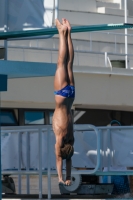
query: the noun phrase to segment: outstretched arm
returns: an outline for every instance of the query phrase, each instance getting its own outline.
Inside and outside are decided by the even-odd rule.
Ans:
[[[60,182],[64,183],[62,175],[62,159],[60,150],[62,143],[62,137],[58,136],[56,136],[55,152],[56,156],[56,164],[58,176],[59,182]]]
[[[70,185],[71,181],[71,170],[72,160],[70,159],[66,159],[66,180],[65,184],[68,185]]]

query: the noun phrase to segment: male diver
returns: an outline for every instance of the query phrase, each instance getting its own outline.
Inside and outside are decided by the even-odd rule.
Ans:
[[[73,119],[71,109],[75,96],[75,87],[73,71],[73,67],[74,51],[71,36],[71,26],[68,20],[63,18],[61,23],[57,18],[56,21],[56,26],[58,30],[59,34],[59,48],[57,66],[54,82],[55,98],[55,104],[56,102],[55,111],[53,117],[53,130],[55,134],[56,143],[55,146],[56,164],[59,182],[59,183],[67,185],[71,185],[71,167],[72,163],[71,158],[74,152],[74,148],[73,147],[74,143],[73,126]],[[62,160],[66,158],[66,179],[64,182],[62,175]]]

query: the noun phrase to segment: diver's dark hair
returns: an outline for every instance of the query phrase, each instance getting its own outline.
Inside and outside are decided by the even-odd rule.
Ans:
[[[117,120],[113,120],[110,122],[111,126],[114,124],[118,124],[119,126],[123,125]]]

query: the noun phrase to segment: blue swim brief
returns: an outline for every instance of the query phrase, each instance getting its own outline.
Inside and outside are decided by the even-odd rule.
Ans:
[[[55,93],[53,94],[58,95],[68,98],[74,98],[75,96],[75,87],[70,85],[65,86],[63,89],[56,91],[53,92]]]

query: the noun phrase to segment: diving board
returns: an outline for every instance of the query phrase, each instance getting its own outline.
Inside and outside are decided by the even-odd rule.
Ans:
[[[51,76],[55,76],[56,64],[52,63],[47,63],[29,62],[13,61],[9,61],[1,60],[0,63],[0,74],[7,74],[8,78],[19,78],[36,77]]]
[[[0,33],[0,40],[4,40],[8,39],[17,38],[32,37],[34,36],[51,35],[58,34],[58,31],[56,27],[52,28],[48,28],[36,30],[17,31],[8,32],[4,32]],[[111,30],[122,29],[133,28],[133,24],[123,23],[119,23],[121,24],[107,24],[97,25],[81,26],[76,26],[72,27],[72,28],[71,32],[74,33],[81,32],[85,32],[100,31]]]

